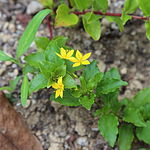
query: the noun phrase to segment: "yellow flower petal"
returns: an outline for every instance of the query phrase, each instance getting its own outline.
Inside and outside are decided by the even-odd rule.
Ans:
[[[71,57],[68,59],[72,62],[78,62],[78,58],[77,60],[75,57]]]
[[[84,60],[88,59],[91,55],[91,53],[89,53],[85,54],[82,58],[82,60]]]
[[[60,97],[63,98],[63,90],[60,90]]]
[[[59,77],[58,82],[58,84],[62,85],[62,77],[63,76]]]
[[[55,84],[52,84],[52,86],[54,89],[58,89],[59,87],[57,83],[53,83]]]
[[[66,56],[66,50],[64,48],[60,48],[60,52],[62,57],[65,58]]]
[[[56,90],[55,97],[56,98],[60,96],[60,90]]]
[[[78,62],[74,64],[73,63],[73,67],[76,67],[82,65],[80,64],[82,63]]]
[[[73,55],[74,51],[75,50],[70,50],[67,54],[68,59],[69,58]]]
[[[83,54],[79,52],[81,51],[77,50],[76,55],[77,60],[78,59],[80,59],[84,56],[81,55]]]
[[[87,65],[91,63],[87,60],[85,60],[81,62],[83,65]]]
[[[55,54],[61,58],[64,58],[59,54],[57,53]]]

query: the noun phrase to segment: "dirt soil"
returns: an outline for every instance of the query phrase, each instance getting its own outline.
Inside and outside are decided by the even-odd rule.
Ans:
[[[69,37],[68,45],[76,49],[82,50],[83,52],[92,52],[92,56],[90,60],[96,59],[101,71],[105,71],[112,67],[117,67],[121,74],[123,80],[127,81],[129,85],[121,90],[120,98],[125,97],[130,98],[139,90],[150,85],[150,44],[145,35],[144,23],[141,21],[134,20],[130,22],[125,26],[125,30],[121,33],[115,24],[111,24],[104,19],[102,21],[102,35],[100,41],[95,41],[89,37],[89,35],[83,31],[81,22],[76,28],[63,28],[55,29],[54,35],[63,35]],[[112,150],[112,148],[108,146],[107,142],[103,139],[98,130],[97,125],[97,118],[93,118],[92,113],[81,107],[66,107],[49,100],[50,93],[47,89],[35,93],[29,97],[30,105],[28,108],[23,108],[18,100],[14,105],[17,111],[23,115],[28,125],[41,142],[45,150]],[[27,9],[30,1],[24,0],[0,0],[0,48],[9,54],[15,56],[16,47],[19,39],[24,30],[25,26],[32,16],[26,14]],[[0,87],[8,84],[8,82],[16,76],[21,74],[20,68],[16,65],[9,62],[0,62]],[[46,24],[42,24],[37,35],[40,36],[49,36]],[[13,94],[16,99],[19,100],[20,96],[19,86]],[[135,143],[133,150],[137,150],[137,147],[148,147],[142,143]],[[113,6],[120,8],[121,2],[116,0]],[[35,45],[32,43],[31,51],[35,50]],[[118,150],[117,145],[113,150]],[[31,74],[28,78],[32,78]]]

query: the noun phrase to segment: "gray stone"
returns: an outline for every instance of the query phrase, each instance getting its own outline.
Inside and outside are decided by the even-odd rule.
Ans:
[[[87,137],[79,137],[77,140],[77,144],[81,146],[87,146],[88,145],[88,141]]]
[[[31,1],[27,8],[27,14],[33,14],[41,10],[43,7],[39,2],[35,1]]]

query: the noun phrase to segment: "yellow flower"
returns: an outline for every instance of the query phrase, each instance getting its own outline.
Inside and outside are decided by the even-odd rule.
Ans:
[[[74,50],[65,50],[64,48],[60,48],[60,54],[56,53],[60,58],[65,59],[70,59],[74,52]]]
[[[64,85],[62,82],[62,77],[59,77],[57,83],[52,84],[52,86],[55,90],[56,88],[55,94],[55,98],[59,97],[60,95],[61,99],[63,97]]]
[[[76,67],[82,65],[87,65],[91,63],[87,60],[90,56],[91,54],[92,53],[88,53],[84,55],[81,55],[83,54],[79,52],[81,51],[77,50],[76,55],[76,59],[75,57],[71,57],[69,60],[73,62],[74,62],[73,67]]]

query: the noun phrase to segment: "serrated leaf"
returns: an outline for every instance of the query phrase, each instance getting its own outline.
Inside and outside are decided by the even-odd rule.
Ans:
[[[117,68],[112,68],[104,74],[104,78],[107,79],[114,79],[121,80],[121,77]]]
[[[69,10],[70,11],[67,5],[66,4],[63,4],[59,5],[59,6],[56,12],[55,25],[56,26],[58,27],[63,26],[71,26],[77,24],[79,19],[78,20],[78,16],[74,14],[69,14]]]
[[[123,22],[120,17],[112,16],[106,16],[106,19],[111,22],[115,22],[118,26],[121,32],[122,31],[124,30]]]
[[[128,85],[128,83],[124,81],[115,79],[106,79],[108,80],[104,80],[99,83],[97,88],[97,92],[103,94],[107,94],[115,91],[121,87],[124,86]]]
[[[119,150],[130,150],[132,142],[134,138],[133,129],[131,125],[125,124],[127,125],[124,125],[119,128],[119,136],[118,140]]]
[[[37,74],[31,81],[29,89],[29,90],[30,95],[31,93],[39,90],[40,89],[47,87],[47,83],[48,81],[43,74]]]
[[[147,121],[146,126],[141,128],[137,128],[136,130],[136,134],[139,140],[143,141],[148,144],[150,144],[150,121]]]
[[[129,123],[131,123],[138,127],[142,127],[146,126],[146,125],[142,116],[139,109],[136,109],[132,107],[127,107],[124,112],[124,115],[123,120]]]
[[[118,88],[116,91],[106,94],[97,95],[97,97],[99,97],[102,101],[104,103],[104,107],[102,109],[104,108],[106,110],[105,113],[114,112],[112,113],[117,113],[121,106],[121,105],[118,99],[119,92]]]
[[[145,23],[146,33],[147,38],[150,40],[150,21],[146,21]]]
[[[117,69],[115,68],[113,68],[111,69],[104,74],[103,78],[99,84],[98,85],[96,91],[97,91],[97,95],[106,94],[113,92],[120,88],[122,86],[126,86],[128,83],[124,81],[122,81],[119,73]]]
[[[17,61],[13,58],[9,56],[1,50],[0,51],[0,61],[10,61],[14,62]]]
[[[28,25],[20,39],[17,47],[17,58],[18,58],[26,52],[30,46],[33,41],[34,41],[36,33],[39,27],[43,20],[51,11],[50,9],[46,9],[39,12],[39,13],[35,15]]]
[[[55,99],[54,95],[55,94],[51,95],[50,100],[58,102],[63,105],[68,106],[78,106],[82,105],[79,103],[79,99],[74,97],[71,95],[71,91],[70,90],[66,90],[65,89],[63,98],[58,97],[58,98]]]
[[[133,102],[135,107],[139,108],[141,106],[147,104],[145,103],[150,103],[150,87],[146,88],[145,88],[137,93],[134,97],[132,101]]]
[[[150,16],[150,1],[148,0],[138,0],[139,4],[139,6],[145,16]]]
[[[50,41],[47,37],[36,37],[35,40],[36,47],[37,47],[39,52],[45,51]]]
[[[70,88],[76,88],[77,86],[77,85],[74,79],[68,74],[66,74],[63,80],[63,83],[65,87],[66,88],[72,89]]]
[[[118,119],[115,115],[111,114],[105,114],[107,115],[102,115],[98,122],[98,127],[100,131],[100,132],[105,139],[107,140],[110,145],[111,146],[113,147],[115,143],[117,137],[118,131],[118,126],[119,124]]]
[[[80,101],[79,99],[80,104],[88,110],[90,110],[93,104],[94,104],[95,94],[90,94],[92,95],[80,97]]]
[[[32,53],[25,57],[25,61],[28,62],[26,63],[33,67],[39,68],[39,64],[44,61],[45,61],[45,57],[43,53],[42,52],[38,52],[36,53]]]
[[[24,106],[26,106],[27,102],[28,95],[29,91],[29,83],[27,75],[24,75],[24,76],[21,87],[21,104]]]
[[[90,20],[90,23],[89,21],[89,17],[91,17],[91,16],[91,13],[86,13],[82,18],[83,23],[85,31],[95,40],[99,40],[99,39],[101,35],[101,28],[100,21],[96,18],[98,17],[92,17],[93,18],[95,19]],[[93,16],[97,16],[94,14],[92,14]],[[99,18],[101,18],[100,15]]]
[[[107,11],[108,7],[108,0],[94,0],[93,5],[94,10],[100,10],[104,13]]]
[[[74,1],[76,8],[81,10],[86,9],[88,8],[91,2],[90,0],[74,0]]]
[[[138,1],[136,0],[126,0],[124,4],[124,10],[125,14],[130,14],[134,12],[134,10],[135,12],[138,7]]]

